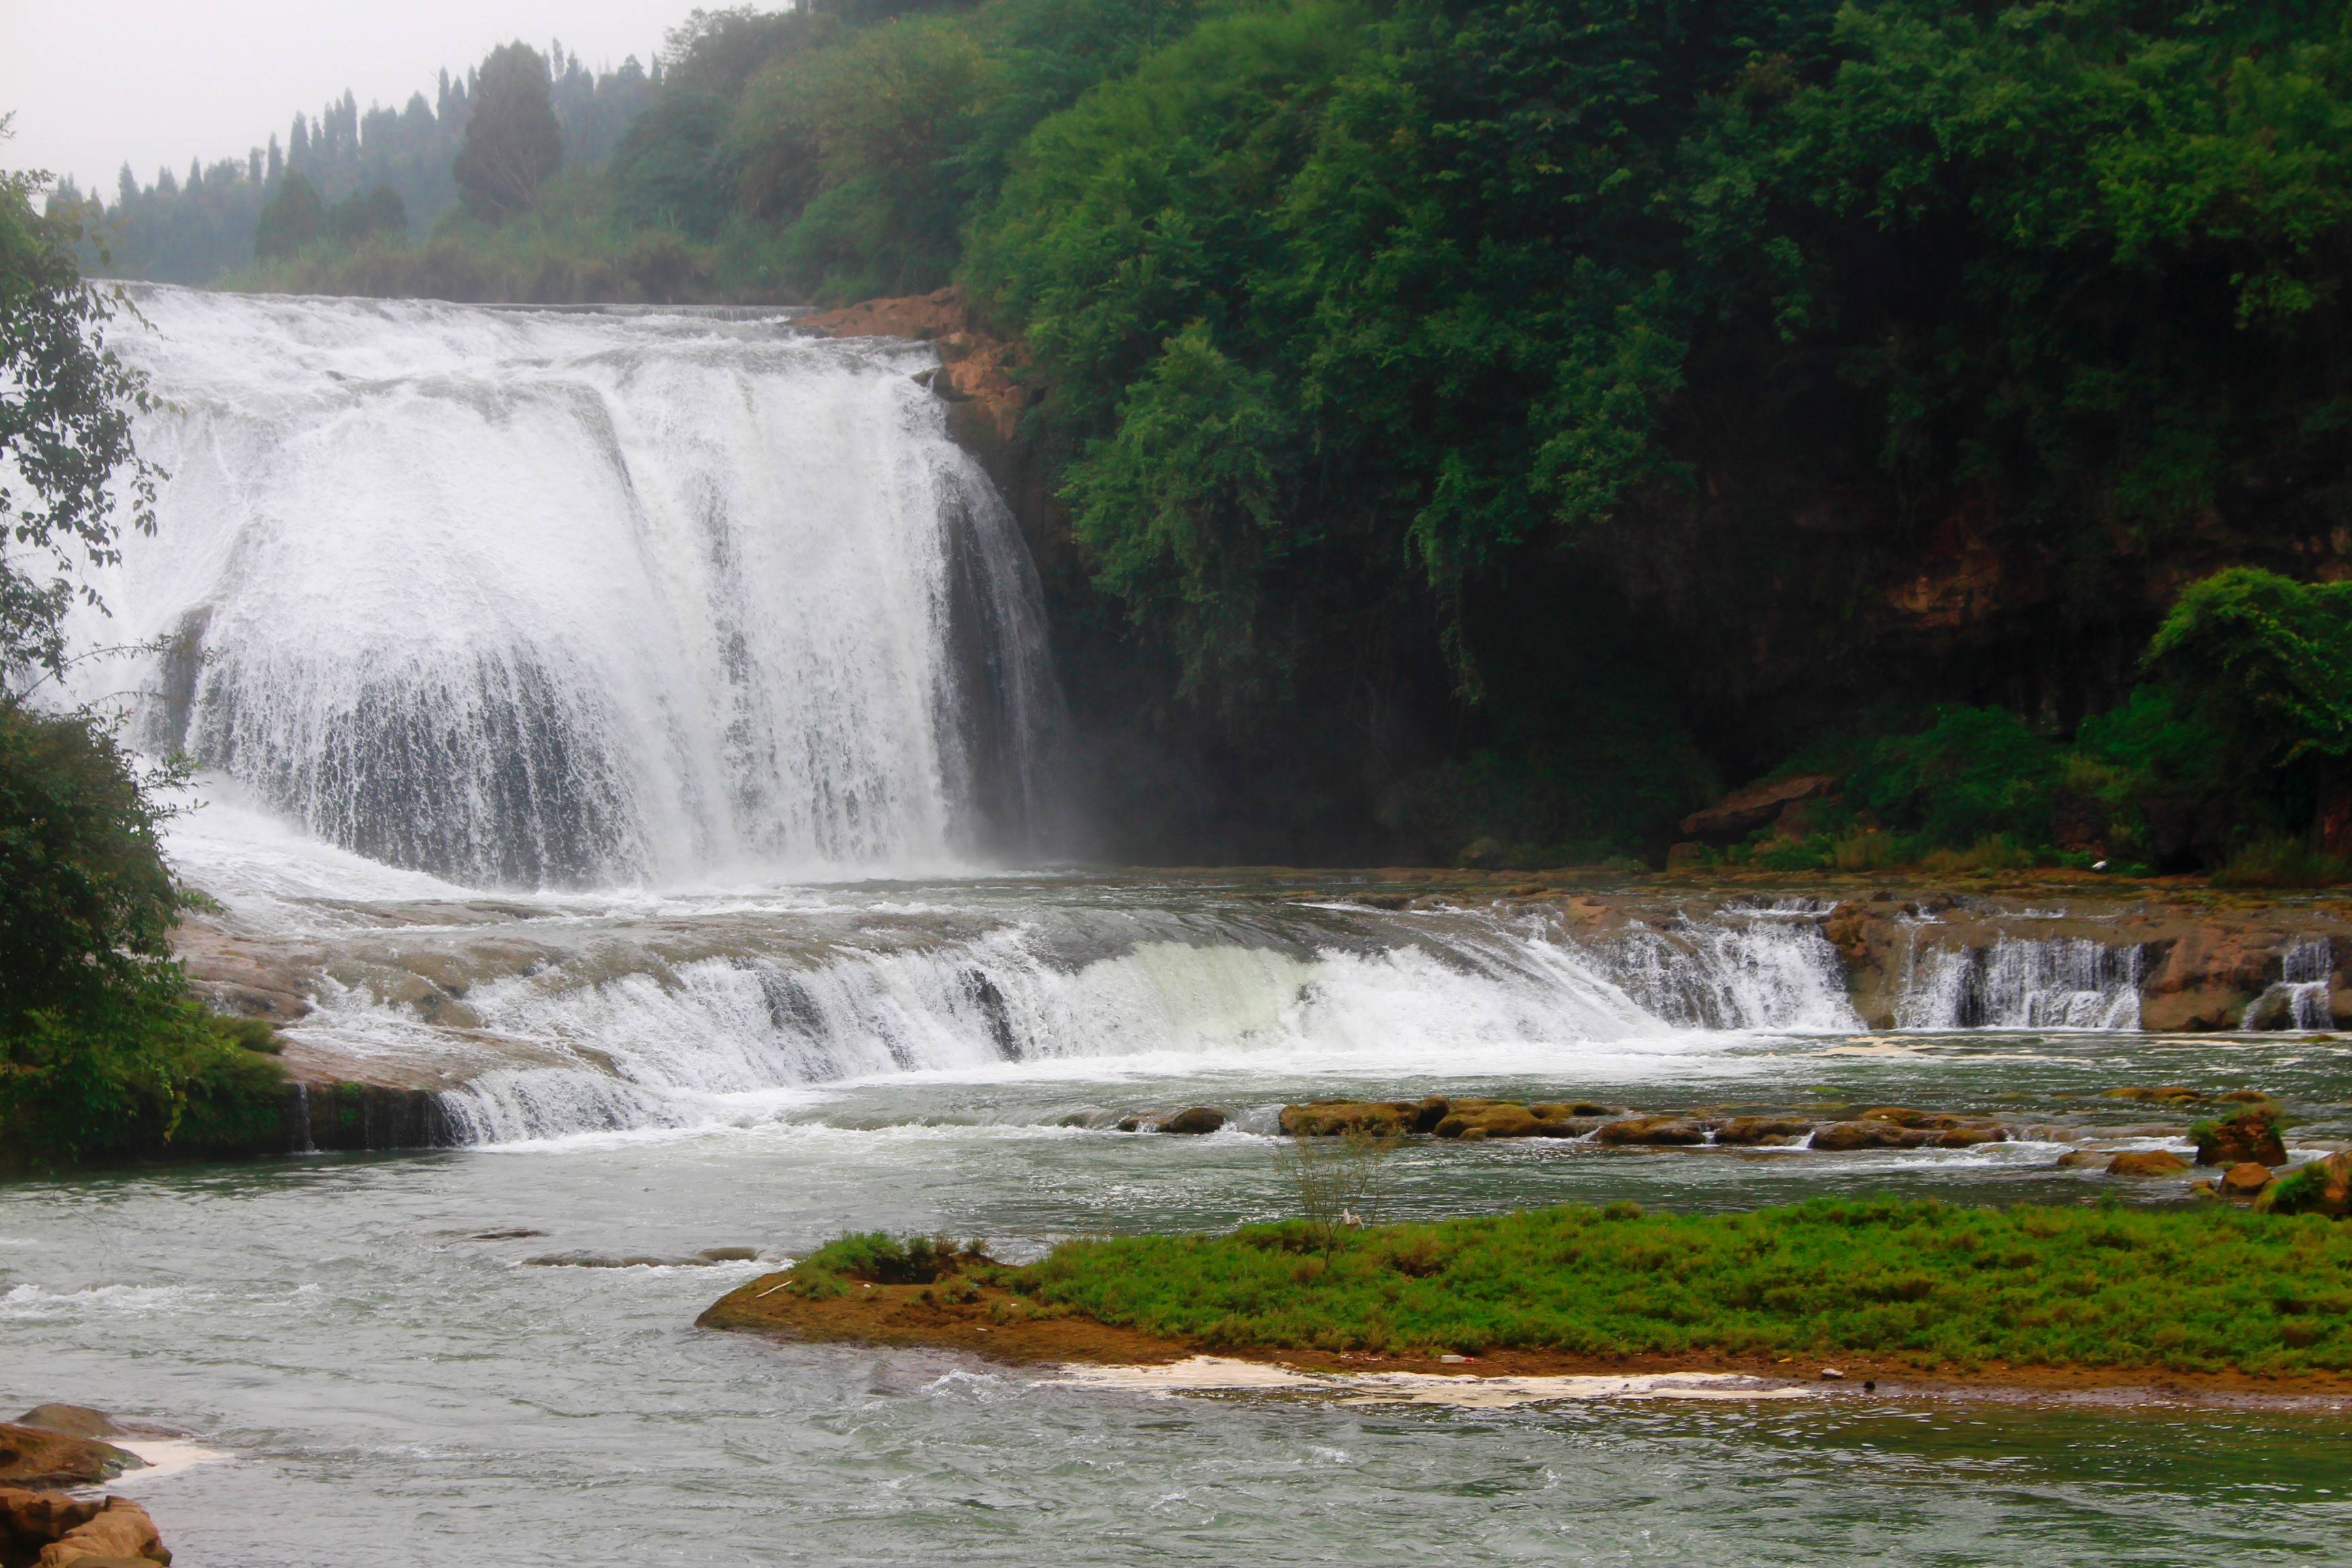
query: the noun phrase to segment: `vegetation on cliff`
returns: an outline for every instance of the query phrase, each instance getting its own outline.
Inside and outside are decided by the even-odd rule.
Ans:
[[[746,1285],[707,1320],[743,1327],[791,1326],[797,1302],[841,1301],[874,1287],[919,1285],[938,1312],[1004,1326],[1065,1317],[1115,1326],[1194,1349],[1255,1353],[1361,1352],[1406,1358],[1526,1351],[1577,1357],[1859,1355],[1922,1367],[2136,1368],[2276,1375],[2352,1371],[2344,1279],[2352,1265],[2352,1228],[2325,1217],[2119,1206],[1966,1208],[1933,1202],[1816,1200],[1800,1205],[1710,1216],[1651,1215],[1630,1203],[1360,1228],[1260,1224],[1225,1235],[1088,1238],[1063,1242],[1039,1262],[1013,1268],[943,1242],[849,1236],[812,1252],[786,1279]]]
[[[82,567],[112,560],[120,541],[119,490],[131,527],[152,527],[152,474],[132,449],[129,415],[146,390],[103,346],[112,310],[106,297],[83,286],[72,258],[76,231],[33,211],[33,179],[0,175],[0,1168],[151,1152],[173,1142],[217,1145],[252,1141],[261,1120],[274,1127],[278,1068],[246,1044],[268,1045],[190,1001],[168,935],[186,899],[161,856],[153,781],[120,747],[106,715],[37,708],[33,694],[66,672],[65,616],[78,595],[95,601],[78,579]]]
[[[1698,9],[1643,0],[819,0],[787,12],[698,11],[635,87],[644,107],[608,142],[572,137],[563,107],[582,72],[513,46],[417,123],[534,171],[506,197],[409,216],[429,237],[312,214],[311,238],[243,277],[251,286],[476,298],[856,299],[961,284],[977,312],[1027,348],[1024,466],[1072,696],[1124,854],[1332,858],[1375,854],[1540,863],[1664,848],[1677,818],[1729,784],[1834,750],[1852,819],[1771,848],[1784,859],[2076,855],[2308,879],[2352,844],[2326,715],[2343,701],[2339,600],[2307,583],[2352,570],[2344,258],[2352,252],[2352,12],[2342,0],[2077,0],[2032,6],[1918,0],[1741,0]]]

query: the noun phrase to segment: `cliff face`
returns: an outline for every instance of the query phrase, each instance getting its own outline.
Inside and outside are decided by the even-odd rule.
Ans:
[[[1904,495],[1878,481],[1798,480],[1791,471],[1753,459],[1706,476],[1687,490],[1652,493],[1587,540],[1582,558],[1618,586],[1633,614],[1673,656],[1690,712],[1729,779],[1752,776],[1822,730],[1851,725],[1875,702],[1950,702],[2005,707],[2060,732],[2117,703],[2136,682],[2147,639],[2184,586],[2226,566],[2251,563],[2304,580],[2352,579],[2352,531],[2335,521],[2320,485],[2279,494],[2251,493],[2161,533],[2126,528],[2068,531],[1980,494]]]

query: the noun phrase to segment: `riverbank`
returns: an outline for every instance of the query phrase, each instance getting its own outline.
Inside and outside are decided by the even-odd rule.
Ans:
[[[701,1317],[703,1325],[830,1341],[950,1347],[1009,1361],[1151,1365],[1208,1353],[1328,1370],[1487,1373],[1511,1375],[1713,1371],[1818,1379],[1831,1363],[1843,1379],[2081,1388],[2156,1381],[2221,1391],[2352,1394],[2352,1226],[2231,1210],[2042,1206],[1962,1208],[1937,1203],[1821,1201],[1713,1216],[1651,1215],[1624,1204],[1352,1229],[1261,1224],[1225,1234],[1072,1239],[1024,1267],[928,1242],[847,1237],[729,1293]]]

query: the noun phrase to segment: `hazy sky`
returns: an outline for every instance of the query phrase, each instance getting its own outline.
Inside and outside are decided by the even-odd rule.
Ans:
[[[630,53],[649,63],[666,31],[701,0],[0,0],[0,112],[15,111],[15,139],[0,144],[0,167],[49,169],[111,196],[117,169],[127,158],[144,184],[165,163],[182,177],[191,158],[240,157],[275,132],[282,141],[297,110],[311,113],[349,88],[363,110],[373,100],[397,107],[420,89],[430,99],[438,68],[459,72],[499,43],[519,37],[542,49],[554,38],[594,66],[614,65]]]

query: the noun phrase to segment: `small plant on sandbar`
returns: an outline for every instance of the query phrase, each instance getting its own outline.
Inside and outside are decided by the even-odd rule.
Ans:
[[[1351,1128],[1338,1136],[1295,1136],[1276,1160],[1297,1199],[1299,1212],[1314,1244],[1327,1253],[1336,1248],[1342,1233],[1376,1222],[1376,1211],[1385,1197],[1384,1163],[1398,1142],[1395,1135]]]

